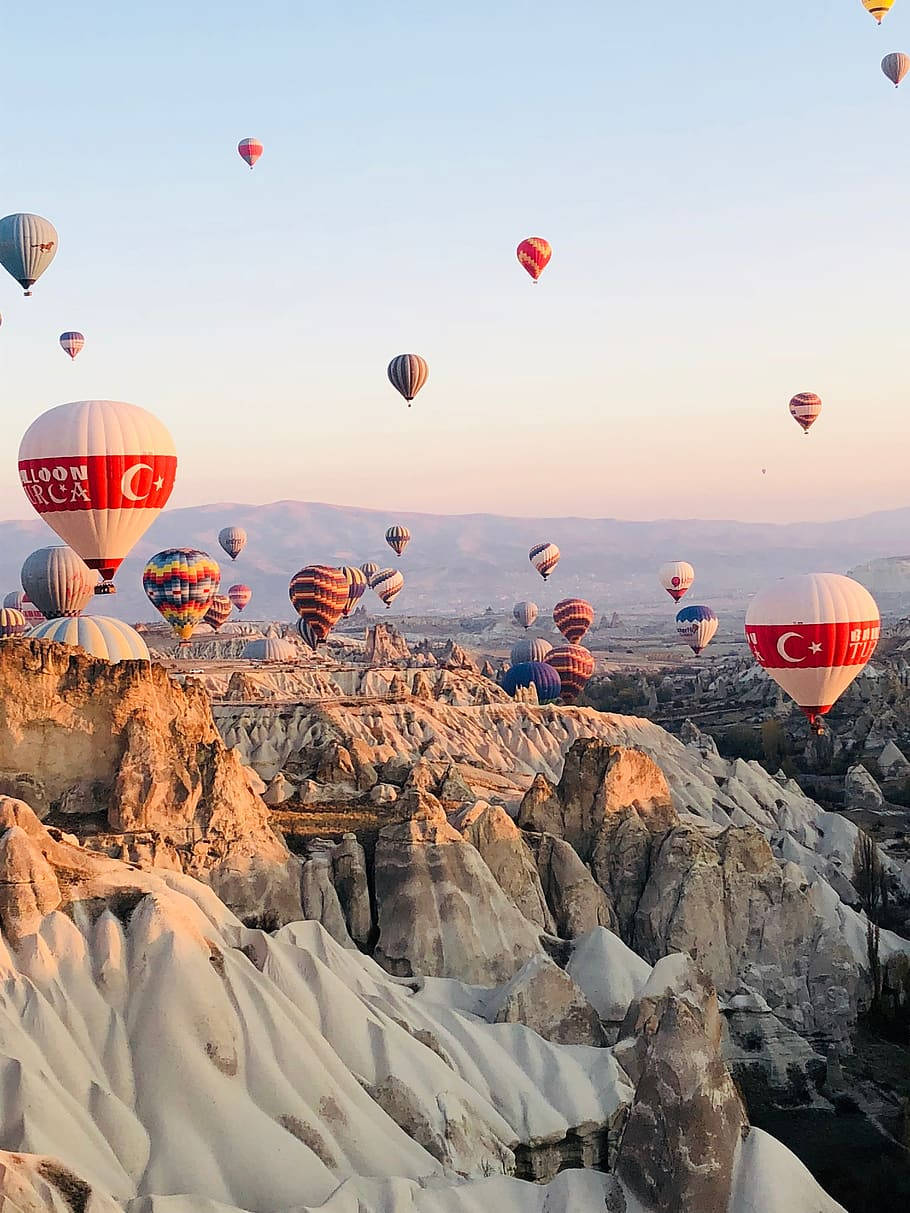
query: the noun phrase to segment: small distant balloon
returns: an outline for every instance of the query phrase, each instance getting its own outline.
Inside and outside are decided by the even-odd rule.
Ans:
[[[375,562],[365,562],[360,566],[361,570],[366,576],[369,583],[374,576],[380,571],[381,566]]]
[[[84,346],[85,340],[83,333],[75,331],[66,331],[60,335],[59,342],[60,346],[69,357],[74,360]]]
[[[26,621],[22,612],[13,608],[3,607],[0,611],[0,639],[23,637],[30,626]]]
[[[238,145],[238,153],[247,164],[251,170],[262,155],[264,149],[262,143],[256,139],[252,138],[244,138]]]
[[[363,570],[355,566],[342,566],[341,571],[345,578],[347,585],[347,597],[342,616],[348,617],[352,612],[356,604],[363,595],[368,585],[367,577]]]
[[[515,604],[513,608],[513,619],[523,628],[528,629],[533,626],[539,615],[539,608],[535,603],[528,601],[522,601]]]
[[[517,248],[516,253],[519,262],[536,284],[552,255],[551,245],[544,239],[539,237],[530,237],[521,241]]]
[[[229,587],[228,592],[228,597],[236,609],[240,612],[249,604],[252,596],[252,589],[247,585],[239,583]]]
[[[535,545],[529,550],[529,560],[545,581],[560,559],[560,550],[554,543],[546,542]]]
[[[878,24],[881,24],[884,17],[890,10],[893,6],[895,0],[862,0],[863,7],[873,16]]]
[[[580,598],[568,598],[557,603],[553,610],[553,620],[557,627],[569,644],[576,645],[581,641],[589,629],[594,620],[594,610],[590,603]]]
[[[54,260],[58,246],[58,236],[55,228],[48,220],[36,215],[27,213],[15,213],[0,219],[0,263],[23,288],[26,296],[30,296],[32,286]]]
[[[595,662],[591,653],[582,646],[569,644],[552,650],[546,657],[546,662],[554,667],[560,676],[562,686],[561,697],[568,702],[576,700],[594,672]]]
[[[387,543],[395,552],[399,558],[410,541],[411,537],[409,530],[405,527],[400,525],[393,525],[386,531],[385,538]]]
[[[245,548],[247,541],[247,533],[243,528],[234,526],[224,527],[219,533],[218,540],[220,545],[233,561]]]
[[[540,662],[545,662],[553,647],[549,642],[542,638],[523,637],[512,646],[510,660],[513,666],[529,663]]]
[[[428,374],[427,362],[420,356],[416,354],[402,354],[393,358],[387,367],[387,374],[390,382],[408,403],[409,406],[427,380]]]
[[[661,585],[677,603],[687,592],[695,580],[695,570],[687,561],[670,561],[661,566],[658,573],[658,577]]]
[[[203,617],[203,622],[209,624],[216,633],[229,618],[233,608],[231,600],[227,595],[215,594],[212,598],[208,609]]]
[[[904,53],[890,53],[883,58],[881,65],[883,73],[897,88],[910,70],[910,56]]]
[[[681,609],[676,615],[677,632],[681,639],[685,641],[697,656],[706,648],[717,631],[718,623],[717,615],[711,608],[701,605],[690,605]]]
[[[518,689],[525,689],[533,685],[536,691],[538,702],[542,704],[551,703],[559,697],[562,690],[562,682],[559,674],[553,666],[541,661],[532,661],[513,664],[503,675],[502,688],[508,694],[514,697]]]
[[[404,586],[404,578],[398,570],[389,568],[380,571],[372,578],[370,583],[371,587],[385,604],[388,609],[394,599]]]
[[[803,430],[804,434],[808,436],[808,431],[818,418],[822,409],[822,402],[819,396],[811,392],[801,392],[790,399],[789,410],[794,419]]]

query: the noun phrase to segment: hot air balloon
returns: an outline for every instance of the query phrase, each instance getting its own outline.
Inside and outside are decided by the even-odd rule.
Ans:
[[[203,622],[207,623],[217,632],[230,616],[233,608],[233,604],[228,596],[219,594],[214,594],[203,618]]]
[[[578,645],[569,644],[552,650],[546,657],[546,662],[554,667],[559,675],[562,683],[561,697],[568,702],[575,701],[594,672],[595,664],[594,658],[588,650]]]
[[[671,561],[661,566],[658,573],[658,577],[661,585],[675,601],[679,601],[689,589],[694,581],[695,575],[693,567],[685,561]]]
[[[874,17],[878,24],[881,24],[884,17],[890,10],[894,4],[894,0],[862,0],[863,7]]]
[[[368,580],[368,585],[371,580],[380,570],[381,566],[375,562],[366,562],[360,566],[362,572],[364,573]]]
[[[203,619],[220,585],[220,569],[212,557],[202,551],[186,548],[173,548],[159,552],[148,562],[143,573],[142,582],[148,598],[182,641],[188,640],[197,624]]]
[[[239,154],[248,165],[251,170],[263,153],[263,145],[257,139],[251,138],[245,138],[239,142],[237,150]]]
[[[428,369],[426,361],[417,354],[402,354],[393,358],[389,364],[387,370],[388,377],[391,383],[407,402],[409,406],[428,378]]]
[[[79,616],[92,597],[97,577],[69,547],[54,546],[40,549],[32,553],[22,565],[21,580],[27,596],[38,608],[46,619]]]
[[[24,435],[19,450],[19,477],[30,503],[65,543],[108,583],[125,557],[167,503],[174,484],[177,461],[172,438],[160,421],[141,407],[121,402],[97,400],[66,403],[39,415]],[[111,584],[97,586],[95,593],[114,592]]]
[[[49,221],[39,216],[25,213],[7,215],[0,220],[0,263],[25,289],[25,296],[31,296],[31,287],[48,267],[56,254],[58,243],[57,231]]]
[[[529,559],[535,568],[542,576],[545,581],[560,559],[560,552],[556,544],[545,542],[536,545],[529,550]]]
[[[234,526],[224,527],[219,533],[218,541],[223,550],[229,555],[233,562],[244,549],[247,542],[247,532],[242,528]]]
[[[297,661],[300,651],[289,641],[283,638],[275,636],[253,639],[245,645],[241,655],[243,659],[264,662],[280,662]],[[298,622],[298,631],[304,622],[301,618]]]
[[[545,239],[538,237],[531,237],[521,241],[516,250],[517,257],[519,262],[536,283],[551,258],[552,252],[551,246]]]
[[[22,590],[9,592],[3,600],[3,607],[16,610],[22,613],[29,627],[33,627],[38,623],[43,622],[45,617],[39,609],[34,605]]]
[[[367,577],[363,570],[355,566],[342,566],[341,571],[345,578],[347,586],[347,597],[343,612],[343,617],[348,617],[365,591],[368,585]]]
[[[28,639],[42,639],[81,648],[91,656],[114,663],[124,660],[135,660],[150,661],[150,655],[144,640],[133,628],[117,619],[98,616],[83,616],[48,620],[34,627],[28,634]]]
[[[539,609],[535,603],[527,601],[522,601],[515,604],[513,608],[513,620],[525,629],[532,627],[539,614]]]
[[[403,589],[404,579],[401,573],[394,569],[382,569],[372,578],[370,583],[371,587],[385,604],[388,609],[396,595]]]
[[[701,605],[690,605],[677,612],[676,621],[678,635],[691,647],[697,656],[707,647],[717,630],[718,618],[711,608]]]
[[[910,70],[910,56],[903,53],[890,53],[883,58],[881,65],[882,71],[886,76],[897,88]]]
[[[537,693],[538,702],[544,704],[552,702],[560,696],[562,689],[561,679],[557,671],[553,666],[541,661],[532,661],[512,665],[504,674],[501,685],[508,695],[514,696],[518,689],[534,685]]]
[[[324,641],[331,630],[341,617],[348,598],[348,585],[344,575],[340,569],[323,565],[310,565],[299,570],[291,580],[289,587],[289,597],[301,620],[298,630],[315,652],[319,642]]]
[[[546,639],[523,637],[512,646],[510,660],[513,665],[546,661],[553,647]]]
[[[782,578],[758,594],[751,602],[746,615],[745,634],[755,659],[800,707],[816,732],[822,731],[818,717],[826,714],[871,658],[880,636],[880,615],[874,599],[862,585],[848,577],[833,573],[820,573]]]
[[[252,592],[249,586],[239,583],[229,587],[228,592],[228,596],[232,603],[240,613],[249,603],[252,596]]]
[[[0,611],[0,639],[22,637],[30,627],[21,611],[12,608],[2,607]]]
[[[789,403],[789,410],[792,416],[802,428],[806,435],[820,414],[822,407],[822,401],[816,394],[809,392],[803,392],[792,397]]]
[[[386,532],[385,537],[387,544],[395,551],[396,555],[400,557],[410,540],[411,536],[409,531],[406,527],[398,525],[393,525]]]
[[[71,359],[75,359],[84,346],[85,342],[83,334],[75,331],[66,331],[60,335],[59,342],[60,346]]]
[[[594,609],[588,602],[579,598],[568,598],[557,603],[553,610],[553,619],[558,629],[570,644],[577,645],[588,631],[594,619]]]

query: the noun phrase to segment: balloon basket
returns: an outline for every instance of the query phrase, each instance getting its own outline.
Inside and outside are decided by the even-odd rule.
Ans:
[[[103,581],[94,587],[94,595],[110,595],[118,593],[116,587],[112,581]]]

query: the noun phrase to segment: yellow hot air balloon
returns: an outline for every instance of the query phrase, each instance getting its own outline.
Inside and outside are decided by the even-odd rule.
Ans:
[[[894,0],[862,0],[863,7],[874,17],[878,24],[881,24],[884,17],[890,10],[893,6]]]

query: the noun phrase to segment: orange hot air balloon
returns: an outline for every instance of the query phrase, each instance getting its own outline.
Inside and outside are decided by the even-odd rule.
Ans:
[[[545,239],[538,237],[531,237],[522,241],[517,247],[517,257],[519,262],[536,283],[552,256],[552,250],[550,245]]]
[[[248,165],[251,170],[263,153],[263,145],[257,139],[251,138],[244,138],[238,145],[237,149],[239,154]]]
[[[568,702],[572,702],[578,697],[595,670],[595,661],[591,653],[582,646],[569,644],[552,650],[546,657],[546,663],[552,666],[560,676],[562,684],[562,698]]]
[[[339,568],[321,565],[311,565],[303,568],[294,575],[289,586],[289,597],[301,620],[297,630],[315,652],[318,643],[325,640],[331,630],[342,616],[348,597],[348,584],[344,573]]]
[[[594,609],[587,601],[577,598],[568,598],[557,603],[553,610],[553,620],[559,630],[570,645],[577,645],[587,632],[594,620]]]

